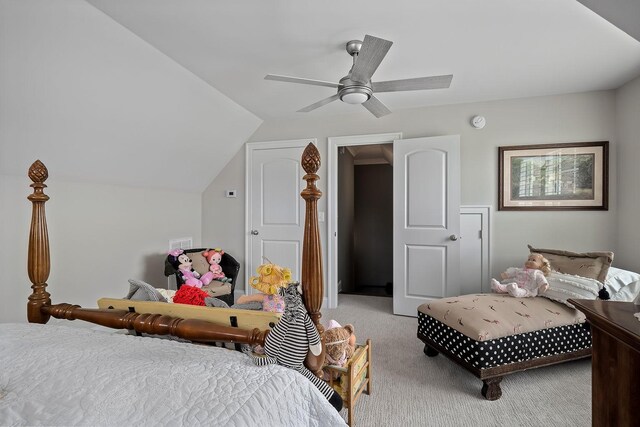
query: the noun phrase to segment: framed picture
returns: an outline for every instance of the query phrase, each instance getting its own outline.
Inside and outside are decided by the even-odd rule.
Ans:
[[[499,210],[608,210],[608,142],[587,142],[585,143],[572,143],[512,146],[499,147]]]

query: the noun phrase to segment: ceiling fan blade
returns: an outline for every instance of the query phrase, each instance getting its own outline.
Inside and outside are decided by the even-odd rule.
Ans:
[[[405,91],[416,90],[438,89],[449,88],[453,77],[453,75],[444,75],[440,76],[435,76],[407,79],[395,80],[379,82],[372,82],[372,88],[375,93],[385,92]]]
[[[372,95],[370,99],[362,104],[363,106],[378,118],[390,114],[391,112],[379,99]]]
[[[351,79],[357,82],[368,83],[372,76],[389,50],[393,42],[368,35],[365,35],[360,51],[355,61],[351,75]]]
[[[281,82],[297,83],[311,85],[322,86],[334,88],[338,88],[342,86],[341,84],[337,83],[329,82],[318,80],[286,76],[269,74],[264,77],[265,80],[283,81]]]
[[[300,112],[309,112],[313,110],[323,106],[329,103],[338,99],[340,95],[336,94],[332,96],[324,99],[308,106],[297,111]]]

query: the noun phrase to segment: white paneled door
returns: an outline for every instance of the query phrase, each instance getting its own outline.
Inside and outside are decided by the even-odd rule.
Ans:
[[[424,302],[437,298],[459,295],[460,289],[459,275],[460,263],[460,136],[440,136],[436,137],[394,140],[394,244],[394,279],[393,300],[394,314],[417,316],[417,307]]]
[[[300,164],[302,152],[310,140],[304,140],[258,143],[247,144],[247,247],[245,280],[247,293],[255,292],[248,284],[248,277],[256,274],[256,269],[266,259],[281,266],[290,267],[294,280],[301,280],[301,256],[304,228],[305,206],[300,194],[305,183],[302,179],[304,172]]]

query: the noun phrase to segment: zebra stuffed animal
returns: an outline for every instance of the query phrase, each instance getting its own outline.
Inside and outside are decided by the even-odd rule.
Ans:
[[[316,356],[321,354],[322,347],[319,334],[308,313],[302,301],[300,284],[292,283],[285,287],[281,287],[278,291],[285,301],[285,310],[280,320],[269,333],[265,341],[264,349],[266,356],[257,356],[250,354],[255,364],[259,366],[264,366],[270,364],[278,364],[297,371],[310,380],[339,412],[342,408],[343,401],[339,394],[323,380],[319,378],[306,368],[303,363],[309,350]]]

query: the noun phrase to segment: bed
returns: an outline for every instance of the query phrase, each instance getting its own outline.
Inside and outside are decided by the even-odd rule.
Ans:
[[[568,299],[593,299],[609,297],[613,300],[632,300],[640,291],[640,274],[612,267],[613,252],[578,253],[562,250],[535,248],[529,245],[530,252],[543,254],[551,263],[553,270],[547,278],[550,287],[543,295],[532,298],[514,298],[508,295],[495,293],[466,295],[435,300],[421,305],[418,309],[418,326],[417,337],[425,343],[424,353],[431,358],[441,353],[472,373],[484,382],[480,393],[488,400],[498,400],[502,395],[501,382],[504,376],[525,370],[590,357],[592,344],[590,329],[584,315],[569,303]],[[603,288],[608,290],[609,295],[601,293]]]
[[[29,198],[33,206],[29,240],[28,273],[33,288],[26,307],[29,324],[0,324],[0,419],[3,425],[219,425],[240,426],[262,424],[266,425],[329,426],[346,425],[342,417],[310,381],[297,372],[278,365],[256,366],[247,354],[210,344],[224,342],[240,344],[263,345],[273,319],[263,317],[266,313],[241,310],[184,306],[178,311],[166,309],[177,304],[154,302],[137,302],[116,307],[117,301],[102,300],[104,308],[89,309],[66,303],[52,304],[47,282],[50,270],[49,246],[45,213],[47,168],[37,160],[29,170],[33,191]],[[307,184],[302,194],[307,206],[302,257],[302,283],[304,304],[320,333],[324,330],[320,323],[323,286],[316,204],[321,194],[315,185],[320,159],[316,146],[309,144],[301,158]],[[45,325],[51,318],[81,320],[101,325],[88,328],[72,327],[63,322]],[[319,356],[309,355],[304,363],[313,373],[321,372],[325,351]]]

